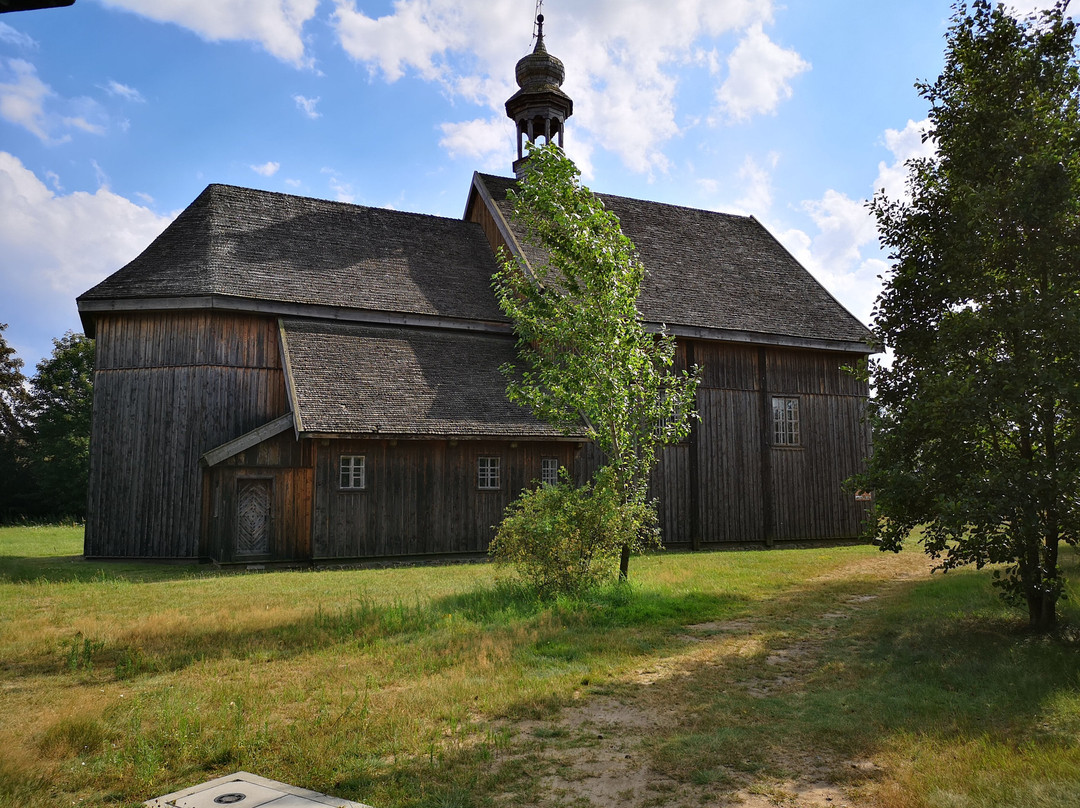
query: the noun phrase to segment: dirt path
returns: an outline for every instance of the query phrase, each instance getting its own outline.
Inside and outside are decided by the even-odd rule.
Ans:
[[[734,658],[758,660],[745,668],[753,673],[726,681],[724,685],[757,699],[803,687],[817,666],[819,656],[841,621],[848,620],[899,583],[928,573],[929,564],[923,555],[915,552],[863,558],[816,580],[821,583],[862,577],[875,580],[871,592],[844,598],[812,618],[811,627],[792,642],[771,645],[753,620],[737,620],[686,626],[686,650],[633,672],[613,696],[583,696],[579,704],[563,709],[555,720],[515,723],[515,747],[527,748],[541,778],[541,793],[547,804],[600,808],[694,807],[709,805],[754,808],[866,808],[847,787],[835,781],[872,775],[877,767],[872,760],[841,760],[824,755],[784,757],[784,777],[742,773],[736,769],[722,775],[722,782],[687,783],[665,775],[650,764],[650,743],[673,731],[693,715],[692,678],[713,667],[726,676],[732,667],[718,668]],[[836,778],[836,772],[849,772],[848,778]]]

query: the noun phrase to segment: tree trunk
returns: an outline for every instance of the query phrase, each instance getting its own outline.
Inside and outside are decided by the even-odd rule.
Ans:
[[[1057,625],[1056,614],[1056,594],[1039,592],[1027,595],[1027,602],[1029,614],[1029,628],[1040,633],[1046,632],[1053,629]]]
[[[630,548],[629,544],[624,544],[621,551],[620,562],[619,580],[624,581],[628,580],[628,570],[630,554]]]

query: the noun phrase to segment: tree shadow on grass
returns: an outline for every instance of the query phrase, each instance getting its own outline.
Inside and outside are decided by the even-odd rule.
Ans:
[[[819,600],[816,593],[797,594],[783,611],[800,615],[805,627],[817,623],[817,647],[800,646],[799,635],[782,629],[756,657],[694,672],[672,685],[676,703],[692,697],[707,705],[694,720],[655,742],[654,750],[658,768],[684,780],[699,781],[723,767],[740,773],[770,771],[777,776],[789,776],[800,760],[830,758],[836,761],[869,760],[905,737],[919,749],[958,749],[987,744],[1010,748],[1077,749],[1080,704],[1075,703],[1080,673],[1080,636],[1068,625],[1051,637],[1029,634],[1022,616],[1003,611],[985,573],[964,572],[905,582],[873,599],[828,612],[802,611],[804,602]],[[873,766],[865,770],[853,765],[845,774],[852,783],[881,776]],[[1052,706],[1063,697],[1074,702],[1054,716]]]
[[[118,581],[142,583],[183,580],[195,578],[214,577],[236,574],[244,570],[228,570],[204,564],[118,561],[108,560],[88,560],[79,555],[65,556],[20,556],[0,555],[0,583],[88,583]]]
[[[340,606],[321,606],[301,619],[287,620],[267,626],[224,628],[199,626],[197,622],[180,631],[173,623],[156,630],[144,623],[128,631],[112,629],[100,638],[74,632],[51,653],[4,661],[6,673],[48,675],[64,672],[112,671],[116,679],[127,680],[181,670],[193,665],[227,658],[235,660],[281,661],[343,645],[362,650],[380,643],[393,643],[398,655],[423,657],[426,672],[463,663],[461,635],[478,639],[486,632],[532,626],[537,640],[516,651],[529,660],[579,665],[606,654],[641,653],[668,644],[680,644],[686,640],[668,636],[670,625],[704,615],[703,620],[746,607],[739,598],[689,593],[673,596],[632,592],[628,587],[614,587],[550,603],[539,600],[528,588],[500,584],[414,604],[381,604],[366,600]],[[103,579],[96,572],[86,579],[89,583],[131,579],[118,576]],[[450,651],[433,654],[427,651],[443,642]],[[626,643],[625,634],[634,634],[634,643]]]
[[[541,598],[532,587],[515,581],[503,581],[495,585],[441,598],[433,602],[433,609],[481,623],[498,623],[531,617],[546,610],[575,625],[583,623],[606,628],[619,628],[650,625],[668,627],[698,620],[716,619],[747,607],[750,599],[729,594],[686,592],[675,595],[643,590],[631,584],[621,583],[604,586],[574,594],[548,598]]]

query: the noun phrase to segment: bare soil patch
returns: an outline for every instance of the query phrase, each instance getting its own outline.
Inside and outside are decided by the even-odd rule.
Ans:
[[[836,630],[836,621],[847,620],[898,583],[928,573],[928,563],[920,553],[862,558],[821,578],[825,581],[865,576],[873,580],[874,591],[845,598],[817,616],[815,627],[789,644],[771,645],[755,620],[716,621],[685,626],[686,649],[633,672],[620,683],[619,694],[583,696],[580,702],[561,711],[553,720],[516,722],[511,729],[517,733],[513,747],[527,747],[538,764],[544,804],[602,808],[698,807],[708,805],[750,808],[867,808],[850,784],[879,770],[875,761],[847,761],[822,755],[786,757],[778,767],[787,776],[777,777],[762,773],[750,774],[716,760],[723,782],[698,784],[679,781],[651,767],[649,745],[690,718],[694,700],[685,691],[691,677],[732,657],[763,659],[755,674],[730,680],[729,686],[757,698],[802,688],[817,666],[820,650]]]

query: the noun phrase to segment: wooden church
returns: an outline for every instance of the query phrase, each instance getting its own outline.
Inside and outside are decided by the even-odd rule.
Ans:
[[[93,558],[131,558],[248,563],[340,563],[378,559],[420,559],[485,552],[503,511],[525,486],[553,479],[562,466],[581,476],[593,461],[580,436],[562,434],[508,401],[499,367],[516,355],[512,327],[497,305],[490,285],[498,247],[526,256],[505,196],[515,179],[475,174],[461,221],[212,184],[137,258],[77,299],[83,325],[97,346],[85,556]],[[866,361],[872,336],[754,219],[601,194],[637,247],[648,272],[639,305],[645,321],[676,335],[679,365],[704,368],[697,403],[700,419],[687,441],[665,449],[652,481],[667,546],[698,548],[855,538],[867,506],[843,486],[871,450],[864,414],[868,387],[846,369]],[[516,65],[519,90],[505,105],[517,128],[518,171],[525,139],[561,140],[573,104],[562,90],[563,64],[546,51],[541,27],[535,50]]]

